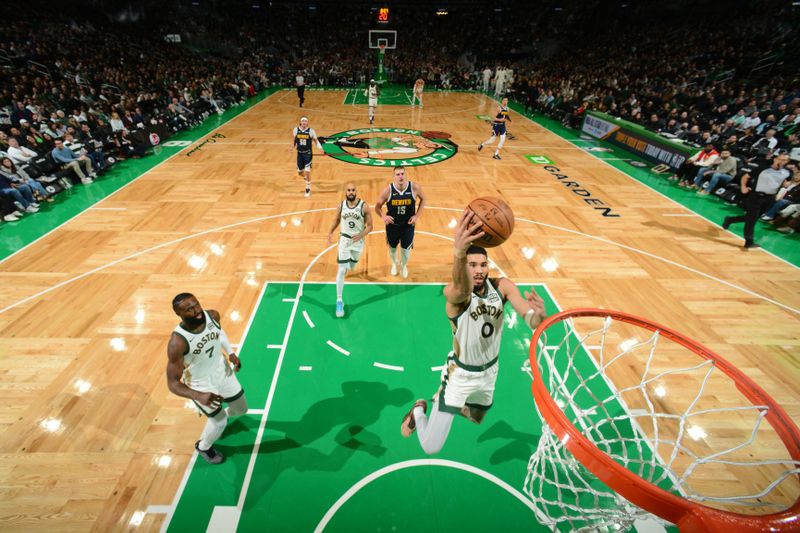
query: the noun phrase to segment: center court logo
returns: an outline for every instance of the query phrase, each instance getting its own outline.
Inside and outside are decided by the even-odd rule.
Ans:
[[[458,152],[458,145],[453,142],[449,133],[438,131],[425,131],[400,128],[364,128],[341,132],[321,139],[325,154],[338,160],[361,165],[385,167],[390,166],[420,166],[434,164],[452,158]]]

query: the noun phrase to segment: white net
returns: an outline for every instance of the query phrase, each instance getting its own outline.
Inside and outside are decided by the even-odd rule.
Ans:
[[[800,463],[793,461],[776,432],[765,420],[769,407],[752,404],[712,360],[707,360],[657,332],[606,317],[581,317],[552,324],[537,342],[537,367],[548,391],[573,425],[605,454],[637,476],[665,490],[710,507],[745,514],[769,514],[790,508],[800,496]],[[543,432],[537,449],[530,458],[524,489],[536,506],[540,522],[560,531],[625,531],[637,520],[661,520],[624,499],[579,463],[543,420]]]

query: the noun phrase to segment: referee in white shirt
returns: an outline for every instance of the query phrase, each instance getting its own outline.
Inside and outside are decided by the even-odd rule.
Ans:
[[[303,108],[304,98],[304,91],[305,87],[304,76],[302,75],[302,71],[298,71],[295,80],[297,93],[299,100],[299,106]]]
[[[754,240],[754,230],[757,219],[775,200],[775,196],[781,187],[788,186],[791,173],[785,167],[789,160],[787,153],[773,157],[772,165],[761,171],[758,175],[754,189],[748,186],[751,178],[751,173],[744,174],[741,179],[741,192],[745,195],[744,200],[745,215],[733,217],[726,217],[723,222],[722,229],[727,229],[732,223],[744,222],[744,235],[745,241],[744,248],[748,249],[761,247]]]

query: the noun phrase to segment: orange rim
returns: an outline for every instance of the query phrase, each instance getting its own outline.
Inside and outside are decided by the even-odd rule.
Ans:
[[[569,318],[586,317],[606,317],[654,331],[683,346],[704,359],[713,360],[717,368],[734,381],[738,390],[755,405],[766,405],[769,409],[765,418],[779,436],[793,461],[800,461],[800,432],[788,415],[760,386],[730,363],[704,346],[671,329],[634,315],[617,311],[589,308],[581,308],[560,312],[544,320],[534,332],[530,348],[530,365],[533,376],[532,390],[537,405],[543,417],[555,435],[580,462],[609,487],[634,504],[678,526],[683,532],[711,532],[800,531],[800,497],[789,509],[773,514],[754,516],[718,510],[675,495],[654,485],[625,468],[599,449],[576,428],[551,396],[538,369],[537,348],[539,338],[549,326]]]

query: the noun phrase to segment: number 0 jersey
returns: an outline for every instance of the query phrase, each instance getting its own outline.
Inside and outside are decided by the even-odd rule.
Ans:
[[[487,278],[485,282],[485,290],[482,296],[473,292],[468,306],[456,317],[451,319],[454,334],[453,349],[460,366],[470,371],[474,367],[482,367],[487,368],[496,362],[499,352],[502,334],[505,301],[500,293],[495,287],[497,280],[491,280]]]
[[[184,365],[184,370],[182,379],[183,383],[192,388],[203,387],[209,383],[213,383],[226,375],[230,371],[222,351],[220,338],[221,326],[211,318],[208,312],[204,311],[206,322],[205,328],[198,333],[194,333],[184,328],[179,324],[173,331],[185,339],[188,345],[188,351],[183,355]]]

